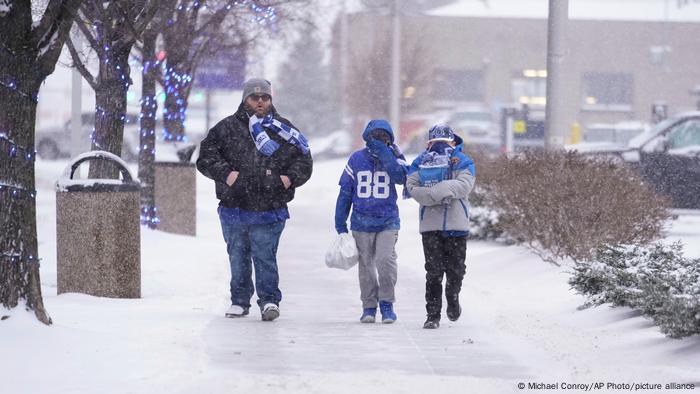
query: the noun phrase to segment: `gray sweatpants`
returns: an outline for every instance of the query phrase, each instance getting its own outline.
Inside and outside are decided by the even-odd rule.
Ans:
[[[398,237],[398,230],[389,230],[376,233],[352,231],[359,253],[358,272],[363,308],[376,308],[379,300],[394,303],[395,299],[394,287],[397,281],[397,258],[395,247]]]

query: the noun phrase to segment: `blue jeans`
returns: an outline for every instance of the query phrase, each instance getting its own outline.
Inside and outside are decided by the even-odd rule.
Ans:
[[[255,290],[257,290],[258,304],[261,308],[269,302],[278,305],[282,297],[279,287],[279,279],[276,255],[280,237],[285,225],[285,220],[268,224],[238,224],[226,223],[221,219],[222,230],[227,246],[231,272],[230,291],[232,304],[250,308],[250,300]],[[255,287],[253,286],[251,265],[255,270]]]

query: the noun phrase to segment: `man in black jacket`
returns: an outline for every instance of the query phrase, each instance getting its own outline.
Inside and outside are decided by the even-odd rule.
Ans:
[[[263,321],[271,321],[278,317],[281,298],[276,255],[280,237],[289,215],[287,203],[293,199],[296,188],[302,185],[310,178],[312,171],[312,160],[307,141],[288,120],[279,115],[272,104],[272,93],[270,81],[254,78],[245,82],[241,104],[235,113],[216,124],[201,143],[197,167],[200,172],[215,181],[216,195],[220,201],[218,211],[229,256],[231,272],[230,288],[232,305],[226,313],[226,317],[242,317],[249,313],[251,296],[256,289]],[[255,271],[255,287],[252,280],[252,267]]]

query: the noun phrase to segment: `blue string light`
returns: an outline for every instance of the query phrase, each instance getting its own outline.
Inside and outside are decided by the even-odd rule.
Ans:
[[[156,120],[157,118],[156,111],[157,113],[157,101],[155,96],[145,96],[139,101],[142,105],[142,111],[140,115],[139,114],[139,119],[152,119]],[[149,112],[144,112],[145,109]]]
[[[0,143],[7,145],[7,152],[10,158],[15,158],[21,155],[24,160],[32,162],[36,159],[36,152],[33,147],[24,147],[16,143],[11,139],[10,139],[6,133],[0,131]]]
[[[118,63],[111,61],[110,57],[113,52],[111,47],[107,44],[102,44],[97,51],[100,58],[100,62],[106,65],[113,64],[112,69],[117,75],[118,79],[122,81],[124,91],[128,91],[131,84],[124,71]],[[120,122],[129,123],[129,121],[125,113],[116,113],[110,112],[103,108],[95,106],[96,116],[100,116],[104,118],[111,118]],[[102,35],[100,31],[101,26],[101,22],[97,21],[91,25],[94,31],[94,39],[99,42]],[[96,136],[95,129],[94,127],[89,137],[94,147],[98,149],[105,150],[96,140]],[[101,49],[102,53],[99,53]]]
[[[107,118],[112,118],[119,121],[126,123],[129,123],[125,113],[116,113],[110,112],[98,106],[95,107],[96,111],[96,114],[102,117]]]
[[[18,253],[12,253],[2,252],[0,254],[0,258],[6,259],[13,263],[25,262],[26,263],[40,265],[40,259],[37,257],[30,254],[29,256],[25,257]]]
[[[186,73],[180,73],[174,68],[163,63],[163,69],[164,75],[163,79],[165,92],[167,96],[173,96],[175,100],[168,100],[168,104],[175,107],[170,110],[164,106],[163,111],[163,120],[175,122],[179,124],[179,129],[184,129],[184,125],[187,118],[187,103],[182,97],[181,92],[186,91],[189,85],[193,80],[193,75]],[[215,14],[224,10],[229,11],[233,7],[241,7],[242,9],[246,7],[255,14],[251,21],[262,25],[266,25],[275,22],[277,18],[276,10],[273,6],[260,7],[254,1],[248,0],[238,0],[229,2],[225,6],[217,11],[211,11]],[[176,135],[164,128],[162,135],[164,141],[187,141],[186,137],[181,135]],[[200,1],[195,1],[189,8],[181,4],[176,8],[180,12],[190,11],[197,8],[202,5]],[[141,68],[148,68],[150,64],[146,63]],[[168,21],[168,26],[174,23],[172,19]]]
[[[28,93],[24,91],[18,87],[16,78],[8,77],[7,76],[0,78],[0,85],[11,91],[31,100],[34,102],[38,102],[38,94],[34,94]],[[18,57],[15,52],[3,44],[0,43],[0,49],[2,49],[9,54],[14,58]]]
[[[140,220],[142,225],[146,225],[150,228],[156,228],[160,221],[160,220],[157,214],[157,207],[148,205],[142,208],[141,211]]]
[[[2,182],[0,182],[0,193],[5,193],[9,194],[12,198],[19,199],[24,199],[31,200],[35,199],[36,195],[36,190],[29,190],[20,186],[10,184]]]
[[[174,67],[168,67],[165,61],[158,60],[152,63],[146,62],[137,67],[143,72],[151,67],[162,67],[163,72],[166,95],[173,95],[177,98],[174,103],[176,108],[174,112],[169,113],[167,108],[163,107],[163,116],[166,120],[178,122],[183,129],[187,116],[186,101],[180,97],[180,92],[186,89],[193,80],[193,75],[186,73],[178,73]],[[236,0],[228,3],[224,8],[229,11],[233,6],[242,7],[249,6],[251,11],[257,14],[252,20],[262,25],[275,21],[277,17],[275,7],[269,6],[261,7],[250,0]],[[152,111],[140,114],[140,118],[148,118],[157,119],[156,114],[157,103],[155,97],[144,98],[150,101],[147,105]],[[187,141],[187,137],[182,135],[176,135],[164,129],[162,133],[163,141]],[[101,108],[96,107],[97,114],[104,117],[110,116],[114,118],[128,123],[125,114],[113,114]],[[124,87],[127,91],[130,84],[120,65],[116,64],[113,69],[119,74],[119,79],[124,82]],[[201,7],[207,9],[206,5],[197,1],[192,6],[186,7],[182,4],[177,7],[178,11],[190,11]],[[100,37],[100,26],[96,23],[92,25],[97,41]],[[112,48],[105,43],[101,48],[106,56],[112,53]],[[101,60],[105,64],[110,64],[110,57],[104,56]],[[95,140],[94,128],[91,137],[92,143],[99,147]],[[147,130],[151,135],[155,134],[155,130]],[[174,20],[170,19],[168,25],[174,24]],[[218,11],[212,11],[212,13],[221,12],[223,8]],[[155,155],[155,148],[150,150]]]
[[[165,74],[164,78],[165,92],[178,99],[174,100],[175,111],[170,113],[165,105],[163,108],[163,117],[165,120],[178,122],[183,130],[186,117],[186,102],[180,96],[180,91],[186,89],[193,79],[192,75],[185,73],[179,74],[174,67],[168,67],[163,63],[163,67]],[[166,141],[186,141],[185,137],[181,135],[175,135],[164,128],[163,133],[163,139]]]
[[[115,64],[113,68],[118,75],[118,78],[123,82],[123,86],[124,90],[128,90],[131,84],[129,80],[119,64]],[[101,59],[106,65],[110,65],[110,58],[108,57],[111,49],[108,45],[104,45],[103,50],[104,48],[104,55],[106,56]]]
[[[32,94],[25,91],[19,88],[17,84],[16,79],[12,78],[5,77],[0,79],[0,86],[4,87],[8,90],[15,93],[36,103],[38,102],[38,94]]]

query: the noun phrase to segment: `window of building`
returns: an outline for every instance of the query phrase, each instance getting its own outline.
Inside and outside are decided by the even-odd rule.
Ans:
[[[511,82],[511,89],[513,101],[517,103],[535,106],[544,106],[546,103],[546,70],[542,69],[525,69],[514,72]]]
[[[631,74],[623,73],[588,72],[583,74],[582,89],[583,97],[582,108],[588,110],[597,110],[628,111],[632,109],[633,99],[633,78]]]
[[[440,101],[475,102],[482,102],[484,99],[484,79],[482,70],[455,70],[439,69],[435,71],[433,95],[435,100]]]

